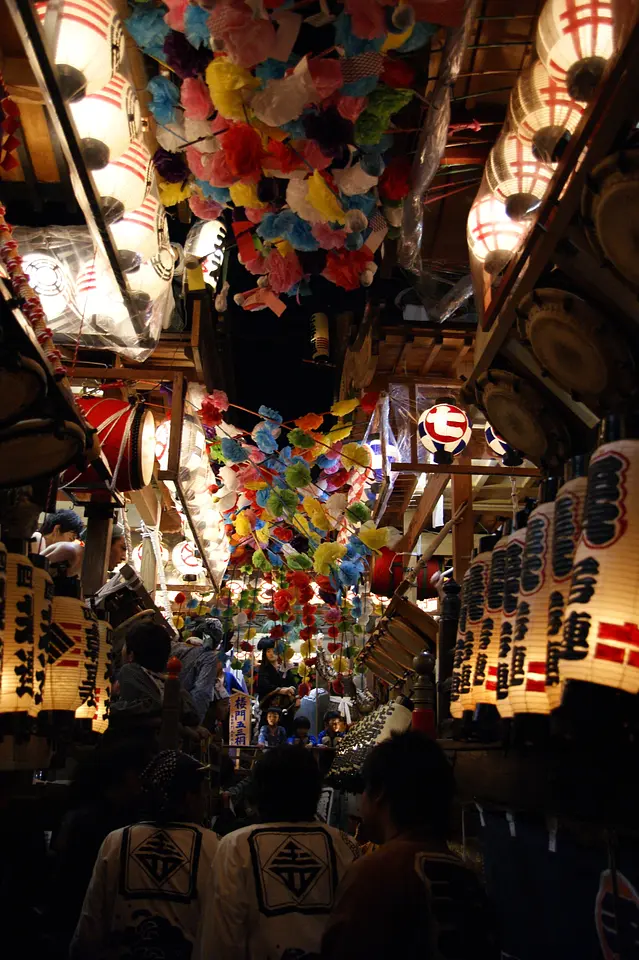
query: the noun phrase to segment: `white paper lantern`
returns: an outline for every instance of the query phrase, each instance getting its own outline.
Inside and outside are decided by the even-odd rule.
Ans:
[[[133,139],[122,155],[109,163],[102,169],[93,171],[93,178],[105,212],[109,219],[118,219],[124,212],[134,210],[141,206],[145,199],[153,182],[153,169],[151,156],[145,145],[139,139]]]
[[[493,195],[505,204],[506,214],[512,219],[519,221],[527,216],[538,207],[547,190],[553,175],[552,167],[534,157],[531,144],[521,141],[514,132],[505,132],[499,139],[490,152],[486,166],[486,181]]]
[[[384,478],[383,469],[382,446],[380,438],[372,438],[368,444],[372,453],[371,467],[374,471],[375,479],[379,481]],[[401,459],[400,451],[392,441],[387,443],[386,452],[386,458],[389,465]]]
[[[204,572],[204,568],[201,559],[195,555],[196,546],[191,540],[183,540],[174,547],[172,553],[172,562],[177,571],[183,576],[188,576],[193,575],[197,577],[201,576]]]
[[[87,606],[81,599],[73,597],[55,596],[52,607],[52,623],[49,636],[48,656],[42,710],[75,712],[92,694],[96,681],[99,642],[97,624]]]
[[[581,531],[587,490],[587,476],[574,478],[563,485],[559,491],[555,503],[555,518],[553,534],[551,579],[548,610],[548,644],[546,682],[546,689],[551,709],[558,707],[563,696],[563,685],[560,681],[559,662],[562,646],[565,607],[568,599],[573,568],[574,557]]]
[[[91,624],[86,635],[90,637],[91,647],[93,655],[88,662],[91,667],[91,678],[92,682],[87,682],[83,688],[83,693],[86,693],[86,697],[81,706],[75,712],[75,718],[80,719],[93,720],[97,709],[97,703],[95,697],[98,675],[100,655],[100,646],[101,640],[100,623],[95,615],[91,613]]]
[[[604,68],[614,49],[612,4],[611,0],[547,0],[541,11],[537,25],[536,47],[538,55],[548,72],[553,78],[566,84],[569,93],[577,102],[591,99]]]
[[[480,641],[480,629],[484,616],[487,588],[489,580],[492,556],[492,552],[481,552],[471,563],[468,569],[468,578],[466,585],[465,629],[463,635],[463,653],[460,666],[460,704],[462,712],[474,708],[474,677]]]
[[[98,624],[99,638],[99,649],[97,675],[94,700],[96,704],[95,712],[92,721],[92,728],[94,732],[103,733],[107,730],[111,692],[111,682],[113,666],[112,629],[109,623],[101,620]]]
[[[5,605],[5,615],[1,669],[0,698],[0,713],[22,713],[35,714],[34,681],[35,635],[34,590],[34,568],[29,558],[19,553],[6,553]]]
[[[456,640],[453,655],[453,661],[451,677],[450,698],[450,711],[453,718],[461,718],[463,714],[463,708],[461,698],[461,679],[462,665],[466,658],[466,648],[467,612],[468,598],[469,570],[467,570],[462,581],[460,597],[460,607]]]
[[[86,264],[80,272],[76,281],[77,309],[80,315],[92,328],[107,334],[114,333],[131,319],[129,311],[122,298],[121,293],[113,277],[97,259]]]
[[[130,83],[121,74],[115,74],[103,88],[78,102],[70,105],[72,116],[78,132],[86,164],[90,170],[99,170],[120,157],[127,149],[131,140],[139,137],[141,133],[141,118],[140,105],[136,94]]]
[[[495,546],[492,554],[487,589],[484,615],[480,625],[473,679],[472,700],[473,704],[487,703],[492,704],[496,703],[497,687],[497,668],[500,634],[503,609],[506,563],[508,540],[505,536]]]
[[[425,449],[434,454],[436,462],[451,462],[450,457],[460,454],[466,447],[472,435],[472,426],[466,413],[461,408],[449,403],[439,403],[422,412],[418,422],[418,434],[421,442]]]
[[[497,273],[508,263],[529,229],[529,224],[524,221],[514,221],[507,215],[504,203],[489,193],[476,198],[471,208],[467,223],[467,239],[470,252],[476,260],[480,262],[489,274]]]
[[[23,269],[29,280],[30,285],[39,298],[48,321],[53,322],[59,317],[66,313],[74,297],[72,281],[64,266],[57,258],[46,253],[31,252],[23,254],[22,259]]]
[[[64,96],[68,99],[94,93],[106,85],[120,65],[124,52],[124,33],[122,24],[109,0],[63,0],[59,7],[55,53],[53,59],[57,67],[60,84]],[[36,2],[35,8],[40,20],[44,24],[47,10],[51,5],[47,2]]]
[[[568,94],[564,83],[554,79],[550,76],[541,61],[536,61],[531,67],[521,73],[511,95],[509,119],[519,138],[530,145],[535,156],[548,163],[557,161],[559,150],[558,145],[575,131],[585,109]]]
[[[527,529],[523,528],[508,535],[506,547],[506,564],[504,582],[504,591],[497,665],[497,707],[501,717],[513,717],[513,710],[509,700],[509,679],[515,620],[517,609],[522,562]]]
[[[226,236],[226,228],[222,220],[210,220],[197,222],[190,230],[185,243],[184,250],[187,265],[201,263],[204,281],[212,287],[217,287],[220,271],[224,258],[224,251]]]
[[[150,259],[158,254],[160,247],[168,246],[168,234],[165,210],[155,197],[149,195],[141,206],[135,210],[128,212],[116,223],[112,224],[110,228],[118,251],[131,259],[131,266]]]
[[[152,302],[162,295],[169,287],[173,276],[174,260],[172,248],[168,246],[163,246],[158,253],[149,260],[144,262],[136,269],[127,273],[127,280],[133,293],[137,294],[141,293],[149,297]]]
[[[34,556],[32,560],[34,571],[34,606],[35,628],[34,661],[34,703],[35,709],[38,713],[42,706],[48,654],[49,634],[52,618],[52,605],[54,594],[54,586],[52,578],[48,571],[48,563],[44,557]]]
[[[141,569],[142,562],[143,548],[144,544],[141,543],[135,547],[132,552],[132,563],[136,571],[139,573]],[[162,562],[164,566],[169,560],[169,551],[165,546],[161,546],[161,552]]]
[[[514,627],[510,670],[508,680],[509,702],[514,714],[529,713],[548,714],[551,708],[546,691],[546,667],[548,647],[547,632],[547,616],[549,596],[551,591],[552,543],[555,502],[539,504],[532,512],[528,520],[522,563],[518,601]]]
[[[597,450],[590,463],[583,530],[575,555],[559,663],[560,681],[579,680],[611,687],[634,694],[639,693],[639,568],[637,561],[639,550],[639,440],[623,440],[605,444]]]

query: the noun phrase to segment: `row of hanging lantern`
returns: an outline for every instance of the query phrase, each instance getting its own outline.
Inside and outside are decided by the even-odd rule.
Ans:
[[[461,408],[451,403],[441,402],[423,411],[418,420],[418,434],[421,444],[433,457],[435,463],[448,464],[453,463],[453,457],[461,454],[466,448],[472,436],[472,424],[466,412]],[[502,459],[505,466],[517,466],[523,462],[522,458],[493,428],[490,424],[486,423],[484,433],[486,443],[495,456]]]
[[[103,733],[107,726],[112,662],[111,629],[107,621],[98,621],[82,598],[78,578],[64,578],[53,583],[45,558],[7,549],[0,542],[0,715],[19,715],[33,719],[44,712],[74,714],[77,718],[90,720],[95,731]]]
[[[635,694],[639,691],[639,571],[635,562],[639,541],[639,439],[616,439],[597,448],[586,475],[584,456],[572,459],[572,477],[559,488],[552,478],[541,485],[539,502],[524,527],[499,540],[493,551],[480,552],[470,565],[462,585],[461,610],[453,664],[451,712],[455,718],[481,704],[495,704],[502,718],[525,714],[547,714],[560,706],[567,681],[582,681]]]
[[[540,15],[537,27],[536,46],[539,59],[521,74],[512,92],[507,119],[502,134],[489,155],[482,184],[470,211],[467,227],[467,238],[470,252],[488,273],[500,272],[524,238],[530,226],[530,216],[543,200],[566,142],[574,132],[584,112],[584,104],[592,98],[607,62],[614,52],[617,41],[613,23],[619,12],[613,10],[613,0],[547,0]],[[626,0],[615,5],[631,7],[631,0]]]

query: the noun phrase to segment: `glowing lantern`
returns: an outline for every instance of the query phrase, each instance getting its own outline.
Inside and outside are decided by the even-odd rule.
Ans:
[[[180,453],[180,469],[185,469],[190,472],[196,470],[202,462],[206,449],[206,436],[198,418],[187,414],[182,421],[182,431]],[[168,470],[168,465],[171,425],[171,420],[167,419],[161,422],[156,429],[156,446],[155,455],[161,470]],[[207,504],[210,506],[210,496]]]
[[[22,258],[23,269],[29,280],[30,285],[39,298],[48,321],[52,322],[64,314],[69,308],[69,303],[73,299],[71,279],[67,273],[62,263],[56,258],[46,253],[33,252],[24,254]]]
[[[108,726],[108,716],[111,692],[111,678],[113,657],[112,642],[112,629],[108,621],[98,621],[99,639],[99,648],[95,694],[95,711],[92,721],[93,732],[104,733]]]
[[[185,577],[187,576],[200,577],[204,572],[204,568],[201,560],[196,554],[196,548],[193,542],[187,540],[183,540],[174,547],[171,557],[173,565],[180,574]]]
[[[125,153],[131,140],[140,136],[141,130],[141,118],[140,105],[136,94],[130,83],[121,74],[115,74],[106,86],[95,93],[70,106],[73,119],[78,132],[85,161],[90,170],[98,170],[105,167]]]
[[[59,6],[55,54],[52,58],[56,64],[59,82],[64,96],[71,100],[96,92],[108,82],[121,63],[124,51],[124,36],[122,23],[108,0],[64,0]],[[45,1],[34,4],[41,23],[44,23],[49,3]]]
[[[52,614],[52,605],[54,594],[54,588],[53,581],[48,571],[48,563],[45,557],[39,556],[32,556],[33,565],[34,603],[34,702],[36,711],[40,711],[42,705],[47,663],[49,636]]]
[[[578,101],[587,101],[592,98],[607,62],[614,50],[612,5],[611,0],[547,0],[540,14],[537,26],[536,46],[538,55],[550,75],[555,79],[565,83],[571,97]]]
[[[480,641],[480,628],[483,619],[492,558],[492,553],[487,551],[478,554],[469,567],[467,573],[465,604],[465,621],[461,647],[459,700],[462,712],[474,708],[474,678]]]
[[[467,445],[472,435],[472,429],[471,424],[465,411],[454,405],[447,403],[439,403],[429,408],[421,414],[418,424],[418,432],[420,440],[425,449],[434,455],[435,463],[452,463],[452,456],[461,454]]]
[[[98,678],[98,673],[100,654],[100,646],[101,636],[99,628],[99,622],[93,613],[91,613],[91,621],[90,632],[92,641],[93,659],[95,667],[91,664],[92,671],[94,669],[93,683],[88,691],[87,697],[79,708],[75,712],[75,718],[92,720],[95,714],[97,705],[95,698],[96,687]]]
[[[497,688],[496,703],[501,717],[513,717],[513,710],[509,700],[509,680],[514,632],[515,617],[517,610],[522,563],[526,533],[526,528],[514,532],[507,538],[506,549],[506,563],[504,579],[504,593],[497,663]]]
[[[131,141],[122,155],[109,163],[103,169],[93,171],[93,178],[106,216],[109,221],[119,219],[124,212],[134,210],[141,206],[145,199],[153,181],[153,167],[150,153],[142,142],[136,139]]]
[[[137,572],[139,573],[141,569],[143,550],[143,543],[141,543],[132,550],[132,563]],[[168,563],[169,557],[169,550],[162,545],[161,550],[162,563],[164,564]]]
[[[153,301],[163,294],[169,286],[173,276],[174,262],[173,252],[171,246],[163,246],[156,255],[149,260],[144,262],[136,269],[126,274],[127,280],[131,289],[134,294],[142,294]]]
[[[490,152],[486,166],[486,181],[493,195],[504,203],[506,214],[515,221],[523,219],[537,208],[545,194],[553,174],[552,168],[534,157],[531,145],[519,139],[515,133],[507,132],[501,136]]]
[[[485,430],[485,440],[488,446],[496,456],[502,458],[505,466],[517,466],[523,464],[523,459],[497,432],[489,423],[486,423]]]
[[[114,242],[127,270],[139,265],[141,261],[149,260],[158,254],[160,247],[168,246],[168,234],[165,210],[155,197],[149,195],[139,208],[126,214],[110,227]]]
[[[518,137],[531,146],[533,155],[546,163],[558,161],[562,146],[575,130],[585,109],[569,95],[563,83],[551,78],[541,61],[536,61],[529,69],[521,73],[510,99],[510,121]]]
[[[0,692],[0,713],[35,713],[34,678],[35,635],[33,565],[28,557],[17,553],[6,553],[6,560],[4,636]]]
[[[379,481],[383,479],[383,471],[382,448],[381,439],[378,437],[373,437],[368,443],[372,453],[372,457],[371,466],[374,472],[375,479]],[[388,465],[401,459],[400,452],[398,448],[393,441],[394,438],[387,443],[386,452],[386,457]]]
[[[549,597],[547,630],[548,634],[546,689],[551,709],[555,709],[561,702],[563,691],[563,685],[560,681],[559,668],[559,659],[561,655],[564,620],[564,613],[569,594],[575,553],[581,532],[587,488],[587,476],[576,476],[560,488],[555,503],[555,518],[553,534],[551,578]]]
[[[559,663],[560,679],[585,681],[612,687],[634,694],[639,693],[639,569],[636,558],[639,547],[639,524],[637,520],[637,508],[639,504],[639,440],[621,440],[599,446],[590,463],[583,530],[575,555]]]
[[[75,712],[93,693],[96,681],[99,642],[97,622],[85,604],[79,597],[55,596],[52,607],[52,622],[49,634],[48,656],[43,698],[42,710]]]
[[[114,333],[131,319],[129,311],[122,298],[121,292],[110,272],[96,260],[85,265],[78,275],[76,283],[77,307],[82,319],[106,334]]]
[[[508,539],[504,537],[495,546],[491,557],[490,572],[487,584],[484,615],[479,630],[479,637],[474,665],[472,696],[473,705],[483,703],[495,704],[496,700],[497,686],[497,665],[502,614],[503,609],[506,563]]]
[[[483,194],[475,199],[471,208],[467,223],[467,239],[470,252],[489,274],[499,273],[509,261],[528,230],[528,224],[524,221],[514,221],[507,215],[504,203],[490,194]]]
[[[312,316],[312,322],[313,332],[311,338],[315,351],[313,354],[313,360],[327,362],[330,356],[329,323],[328,316],[324,313],[314,313]]]
[[[199,262],[202,267],[203,277],[206,283],[215,288],[217,287],[220,271],[224,258],[224,249],[226,234],[226,228],[223,222],[219,220],[209,220],[196,223],[190,230],[184,246],[185,263],[188,268],[196,267]]]
[[[451,678],[450,699],[450,711],[453,718],[461,718],[463,714],[463,708],[461,700],[461,677],[462,665],[466,657],[465,642],[465,637],[467,621],[468,588],[470,569],[465,574],[462,582],[460,598],[460,607],[456,640],[453,655],[453,662]],[[472,646],[472,635],[471,637],[471,648]]]

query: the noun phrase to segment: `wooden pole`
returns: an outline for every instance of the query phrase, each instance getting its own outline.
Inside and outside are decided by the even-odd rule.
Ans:
[[[453,558],[454,578],[460,584],[471,560],[474,543],[474,514],[472,509],[466,509],[460,520],[453,527]],[[472,476],[457,474],[452,476],[452,511],[454,515],[464,502],[472,503]]]
[[[87,519],[86,540],[82,570],[82,585],[85,596],[93,596],[103,586],[106,581],[113,526],[113,508],[112,504],[90,503],[85,506],[85,515]]]

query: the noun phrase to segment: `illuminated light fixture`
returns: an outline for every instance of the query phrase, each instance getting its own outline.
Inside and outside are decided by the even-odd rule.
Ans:
[[[106,334],[117,333],[119,328],[130,320],[130,315],[119,288],[111,275],[96,260],[85,265],[78,275],[76,282],[76,306],[82,320],[88,321],[100,331]]]
[[[156,255],[149,260],[144,262],[136,269],[127,273],[126,278],[134,295],[142,294],[152,302],[161,296],[168,288],[173,277],[174,259],[172,248],[168,246],[163,246]]]
[[[607,62],[614,50],[612,2],[608,0],[547,0],[540,14],[537,26],[536,47],[538,55],[548,72],[554,79],[565,83],[569,94],[576,101],[585,102],[592,99]]]
[[[34,566],[26,555],[10,552],[6,556],[5,595],[5,611],[0,682],[0,713],[23,713],[32,715],[36,713],[34,693],[35,622],[34,605]]]
[[[106,219],[111,222],[120,218],[125,212],[134,210],[142,205],[153,183],[153,169],[151,156],[145,145],[136,139],[131,141],[122,155],[99,170],[94,170],[92,174]]]
[[[506,562],[504,580],[504,591],[497,660],[497,680],[496,703],[500,716],[506,718],[513,717],[513,710],[509,697],[509,683],[514,635],[515,617],[517,612],[522,563],[527,528],[521,528],[508,536],[506,546]]]
[[[193,542],[187,540],[183,540],[174,547],[171,556],[172,562],[177,571],[183,576],[200,577],[204,572],[204,568],[201,560],[196,554],[196,548]]]
[[[52,618],[52,605],[54,594],[54,586],[52,578],[48,570],[48,561],[42,556],[31,556],[33,567],[34,604],[34,700],[35,710],[39,712],[42,705],[47,664],[47,654],[49,642],[49,634]]]
[[[380,482],[383,478],[383,467],[381,438],[374,437],[367,442],[372,454],[371,467],[374,471],[375,479]],[[394,441],[394,437],[391,435],[387,444],[386,451],[387,464],[389,465],[400,460],[401,458],[400,452]]]
[[[585,109],[568,94],[564,83],[552,78],[540,60],[536,61],[529,69],[521,73],[511,95],[509,120],[518,137],[531,146],[533,156],[546,163],[558,162],[563,148],[580,121]]]
[[[99,645],[98,624],[84,602],[78,596],[55,596],[52,605],[52,623],[49,635],[48,658],[43,697],[42,710],[74,712],[87,700],[92,697],[96,682]]]
[[[523,464],[523,457],[488,423],[486,423],[484,434],[486,443],[490,449],[497,457],[502,458],[503,465],[513,467]]]
[[[575,554],[559,662],[560,680],[586,681],[635,694],[639,693],[639,570],[636,559],[639,548],[639,439],[626,439],[599,446],[590,463],[583,529]]]
[[[143,547],[143,543],[141,543],[132,550],[132,562],[135,569],[138,573],[140,572],[142,563]],[[169,562],[169,551],[165,546],[161,546],[161,553],[162,563],[165,564]]]
[[[217,287],[220,273],[224,258],[224,249],[226,237],[226,228],[223,222],[219,220],[211,220],[197,222],[190,230],[184,245],[185,267],[191,270],[201,263],[204,282],[215,288]]]
[[[122,23],[108,0],[64,0],[59,5],[55,54],[52,58],[56,65],[59,83],[64,97],[70,101],[96,92],[106,85],[120,65],[124,52],[124,33]],[[47,2],[36,2],[35,8],[40,21],[44,24],[47,11],[51,4]]]
[[[90,170],[100,170],[123,155],[127,149],[131,140],[139,137],[141,132],[141,118],[140,105],[136,94],[130,83],[121,74],[115,74],[103,88],[78,102],[70,105],[72,116],[77,129],[85,162]]]
[[[52,322],[67,312],[74,295],[71,278],[67,273],[63,265],[57,258],[46,253],[33,252],[24,254],[22,258],[23,269],[29,280],[30,285],[39,298],[48,321]]]
[[[507,132],[502,135],[490,152],[486,166],[486,181],[493,195],[505,204],[505,212],[512,220],[519,221],[529,216],[540,204],[553,176],[552,168],[534,157],[531,145],[523,141],[513,132]]]
[[[479,637],[474,662],[472,694],[472,704],[495,704],[497,693],[497,667],[504,595],[507,550],[508,540],[503,536],[492,551],[490,570],[486,591],[484,615],[479,628]]]
[[[198,419],[191,415],[186,415],[182,423],[182,432],[180,452],[180,469],[185,469],[191,472],[199,467],[206,450],[206,436]],[[168,465],[171,425],[171,420],[167,419],[161,422],[156,429],[156,441],[155,456],[158,461],[161,470],[168,470]]]
[[[125,270],[135,269],[142,261],[149,260],[159,253],[160,248],[168,245],[168,232],[164,208],[154,196],[148,196],[141,206],[130,212],[125,213],[122,218],[110,227],[114,242]]]
[[[98,621],[99,647],[96,684],[94,698],[95,702],[95,711],[92,721],[92,731],[99,733],[104,733],[108,726],[108,717],[111,693],[111,681],[113,657],[112,640],[112,629],[108,621]]]
[[[75,719],[93,720],[96,711],[97,705],[95,697],[99,666],[101,634],[99,628],[99,622],[96,617],[92,612],[91,617],[91,625],[88,632],[91,637],[93,654],[95,665],[95,672],[94,681],[88,693],[87,697],[79,708],[75,712]]]
[[[470,211],[467,223],[467,239],[470,252],[489,274],[494,275],[503,269],[511,258],[529,229],[529,222],[512,220],[506,213],[505,204],[490,194],[483,194],[475,199]]]
[[[314,313],[311,318],[313,331],[311,338],[315,351],[313,354],[313,360],[327,362],[330,356],[329,323],[326,313]]]
[[[473,709],[475,704],[474,681],[480,642],[480,629],[483,619],[492,561],[492,552],[485,551],[478,554],[469,566],[465,580],[466,600],[463,634],[459,640],[461,647],[458,657],[459,663],[459,703],[462,712]]]
[[[451,676],[450,697],[449,703],[451,716],[456,719],[462,718],[463,708],[461,698],[461,670],[465,655],[465,635],[467,622],[468,588],[470,568],[466,571],[461,585],[460,606],[456,639],[453,654],[453,660]],[[472,634],[470,640],[472,648]]]
[[[453,457],[463,452],[472,436],[472,427],[466,412],[459,407],[449,403],[439,403],[429,408],[421,414],[418,424],[418,434],[421,442],[425,449],[434,455],[434,461],[438,463],[451,464]]]

